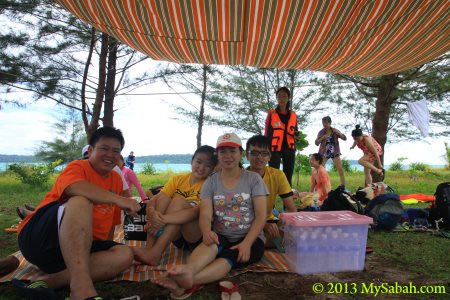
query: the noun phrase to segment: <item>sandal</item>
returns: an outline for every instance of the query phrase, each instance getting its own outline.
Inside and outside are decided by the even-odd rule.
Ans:
[[[181,300],[186,299],[193,295],[196,292],[203,288],[203,285],[193,285],[191,288],[187,289],[185,289],[182,295],[176,296],[171,293],[170,296],[171,299]]]
[[[219,289],[221,292],[221,299],[224,300],[241,300],[241,296],[238,291],[238,286],[234,283],[230,281],[221,281],[219,284]]]
[[[8,228],[4,228],[4,231],[8,233],[17,233],[19,224],[16,224],[12,225]]]
[[[35,206],[34,206],[31,204],[28,203],[24,205],[27,210],[34,211],[35,210]]]
[[[17,214],[22,220],[26,218],[26,213],[24,208],[22,207],[16,207],[16,212]]]
[[[28,284],[16,279],[13,279],[11,282],[13,286],[17,289],[19,293],[27,299],[34,299],[51,300],[55,300],[57,299],[56,295],[52,289],[50,289],[45,281],[38,281]]]
[[[382,181],[384,181],[385,175],[385,169],[382,168],[382,170],[378,175],[381,177],[379,179]]]

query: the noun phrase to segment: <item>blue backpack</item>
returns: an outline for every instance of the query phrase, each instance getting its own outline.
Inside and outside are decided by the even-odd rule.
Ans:
[[[384,230],[389,231],[395,228],[399,222],[403,213],[403,205],[401,202],[398,194],[389,193],[376,196],[369,202],[365,208],[365,214],[372,217],[374,221],[374,229]]]

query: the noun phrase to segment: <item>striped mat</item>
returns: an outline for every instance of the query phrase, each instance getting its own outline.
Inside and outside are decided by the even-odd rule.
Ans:
[[[147,281],[153,278],[158,277],[172,265],[181,264],[186,262],[189,252],[176,248],[171,244],[164,254],[162,259],[160,265],[155,267],[146,265],[141,265],[133,266],[113,279],[112,281]],[[228,276],[231,277],[247,272],[293,272],[284,258],[283,254],[271,249],[267,249],[261,261],[248,267],[232,270]],[[22,256],[19,250],[13,254],[19,259],[20,263],[19,267],[13,272],[1,278],[0,282],[5,282],[10,281],[14,278],[22,280],[28,280],[41,271]],[[118,242],[124,243],[132,247],[141,247],[145,246],[145,242],[141,241],[129,240],[124,240],[123,226],[115,232],[114,240]]]

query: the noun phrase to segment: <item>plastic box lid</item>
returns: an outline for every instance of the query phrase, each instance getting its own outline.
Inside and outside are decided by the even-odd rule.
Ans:
[[[369,217],[355,213],[351,211],[323,211],[321,212],[304,212],[284,213],[280,214],[282,221],[286,224],[293,225],[299,227],[324,226],[337,225],[352,225],[373,224],[373,218]]]

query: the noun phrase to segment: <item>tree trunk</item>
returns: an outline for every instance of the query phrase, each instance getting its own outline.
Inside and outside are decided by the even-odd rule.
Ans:
[[[198,121],[197,143],[197,148],[201,146],[202,129],[204,121],[204,108],[206,99],[207,81],[207,70],[208,66],[207,65],[203,65],[203,87],[201,97],[201,102]]]
[[[387,141],[387,134],[390,114],[391,106],[395,99],[396,85],[396,74],[390,74],[381,76],[380,81],[380,86],[378,92],[376,103],[376,108],[374,117],[372,123],[372,135],[375,139],[381,146],[384,152],[384,147]],[[381,181],[378,175],[372,172],[373,182]],[[382,163],[384,164],[384,154],[380,157]]]
[[[106,68],[108,53],[108,41],[109,37],[106,33],[102,33],[101,38],[101,51],[99,57],[99,76],[95,102],[93,106],[93,111],[91,120],[90,124],[88,128],[87,136],[89,141],[92,134],[99,126],[99,122],[103,101],[105,91],[106,73]]]
[[[81,107],[83,124],[85,129],[86,136],[87,136],[89,141],[90,136],[89,131],[89,121],[87,116],[88,108],[86,104],[86,91],[87,79],[91,62],[92,58],[93,51],[96,43],[96,30],[93,26],[91,29],[91,39],[89,49],[88,56],[86,60],[83,76],[81,90]]]
[[[114,127],[113,119],[114,115],[114,108],[115,88],[116,68],[117,56],[117,52],[118,44],[116,39],[112,37],[109,37],[109,53],[108,60],[107,75],[105,89],[105,99],[104,108],[103,125],[106,126]]]

